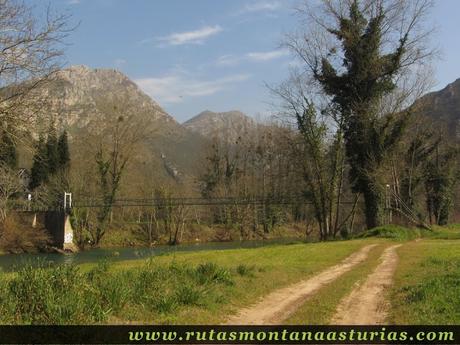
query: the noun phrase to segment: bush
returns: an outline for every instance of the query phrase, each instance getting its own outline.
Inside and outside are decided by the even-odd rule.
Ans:
[[[194,275],[199,284],[204,284],[212,282],[218,283],[222,283],[226,284],[231,285],[233,284],[233,280],[230,272],[223,268],[218,267],[216,264],[207,262],[209,263],[200,264],[195,270],[193,275]]]
[[[203,294],[203,292],[193,285],[191,284],[185,284],[181,286],[180,286],[176,293],[177,300],[180,304],[187,305],[199,305]]]
[[[4,252],[13,253],[36,252],[44,249],[50,244],[50,237],[45,229],[40,227],[32,228],[31,224],[26,224],[23,220],[23,223],[17,215],[11,214],[0,224],[0,232],[1,236],[0,241],[0,247]]]
[[[255,268],[254,266],[250,266],[243,264],[239,264],[236,269],[237,273],[241,276],[250,276],[250,277],[254,276],[254,272]]]

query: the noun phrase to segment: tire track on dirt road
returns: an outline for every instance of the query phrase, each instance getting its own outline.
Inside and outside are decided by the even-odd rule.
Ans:
[[[394,245],[385,249],[381,257],[381,262],[363,283],[354,288],[350,294],[341,300],[337,308],[335,316],[331,320],[330,324],[337,325],[373,325],[384,324],[389,311],[389,303],[385,299],[385,292],[392,284],[394,274],[397,267],[398,257],[396,249],[402,245]]]
[[[279,324],[290,316],[307,299],[314,294],[324,286],[332,282],[358,264],[364,261],[368,256],[369,251],[377,245],[372,245],[367,245],[351,255],[338,264],[327,269],[305,280],[281,289],[275,291],[262,298],[259,302],[252,306],[243,309],[235,316],[229,318],[226,323],[230,325],[262,325]]]

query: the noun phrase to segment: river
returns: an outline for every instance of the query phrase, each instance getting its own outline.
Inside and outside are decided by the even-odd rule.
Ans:
[[[63,254],[51,253],[23,254],[14,254],[0,255],[0,270],[4,272],[10,272],[19,270],[26,265],[31,265],[35,266],[42,265],[67,264],[73,264],[94,263],[104,259],[116,262],[117,261],[133,260],[147,258],[158,255],[177,252],[191,252],[207,250],[223,250],[243,248],[254,248],[277,244],[287,244],[296,242],[300,239],[285,238],[283,239],[259,240],[236,242],[219,242],[188,244],[184,244],[175,246],[161,245],[149,248],[130,247],[102,249],[100,248],[87,250],[76,253]]]

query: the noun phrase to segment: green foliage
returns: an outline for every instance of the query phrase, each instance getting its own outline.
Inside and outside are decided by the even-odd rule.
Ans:
[[[180,286],[176,292],[176,296],[177,302],[183,305],[199,305],[202,298],[203,293],[204,292],[194,285],[189,283],[190,284],[185,284]]]
[[[33,158],[33,165],[31,171],[31,178],[29,188],[34,189],[41,185],[42,183],[47,181],[48,175],[49,173],[47,161],[47,155],[44,136],[40,135],[39,140],[36,146],[36,150],[35,154]]]
[[[30,266],[23,269],[9,282],[9,298],[15,301],[16,314],[15,321],[19,323],[34,324],[62,324],[98,322],[104,319],[107,311],[103,310],[93,294],[89,285],[84,283],[84,277],[75,266],[64,265],[52,268],[41,267],[37,268]]]
[[[47,138],[45,146],[46,148],[46,159],[47,165],[48,175],[54,175],[58,171],[59,167],[58,141],[56,132],[56,128],[52,125],[51,125],[47,134]]]
[[[110,316],[123,314],[123,309],[129,306],[151,312],[169,315],[184,306],[203,306],[208,303],[217,303],[223,299],[217,292],[217,285],[226,285],[234,283],[230,271],[210,262],[195,267],[178,265],[158,266],[150,262],[139,268],[127,271],[113,270],[108,261],[102,261],[86,273],[74,265],[48,266],[42,265],[38,267],[26,266],[8,281],[0,280],[0,301],[1,321],[22,324],[84,324],[105,322]]]
[[[233,280],[229,271],[225,269],[221,268],[213,263],[209,262],[202,264],[198,265],[193,274],[195,278],[200,284],[215,283],[222,283],[226,284],[231,285],[233,284]]]
[[[39,140],[36,146],[36,150],[33,159],[33,165],[31,171],[31,178],[29,186],[30,189],[35,189],[41,185],[48,183],[52,177],[64,174],[70,164],[70,155],[68,145],[67,133],[65,130],[58,140],[55,127],[51,125],[45,139],[45,136],[40,135]],[[63,190],[64,186],[56,186]],[[58,194],[62,193],[61,189]]]
[[[250,276],[248,277],[254,276],[255,267],[243,264],[239,264],[236,269],[237,273],[241,276]]]
[[[10,168],[15,169],[17,165],[17,158],[16,145],[14,141],[10,132],[4,129],[1,134],[0,141],[0,163],[4,164]]]
[[[67,131],[64,131],[59,138],[57,147],[58,155],[58,160],[60,168],[65,169],[69,167],[70,163],[70,154],[68,142],[68,138]]]

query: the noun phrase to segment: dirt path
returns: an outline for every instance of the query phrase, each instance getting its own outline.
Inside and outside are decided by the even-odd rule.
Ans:
[[[273,292],[263,298],[253,306],[243,309],[235,316],[230,318],[226,323],[233,325],[261,325],[278,324],[289,317],[306,299],[315,293],[325,285],[333,281],[345,273],[349,271],[356,265],[364,261],[367,258],[369,251],[377,245],[369,245],[364,247],[344,260],[340,263],[308,279],[282,289]]]
[[[397,266],[398,260],[398,256],[396,250],[400,245],[395,245],[385,249],[381,257],[381,262],[371,274],[367,278],[363,284],[359,285],[347,296],[342,300],[337,308],[336,314],[333,318],[330,323],[334,325],[350,325],[354,324],[369,325],[384,324],[388,311],[388,304],[384,298],[384,292],[392,283],[393,276]]]

